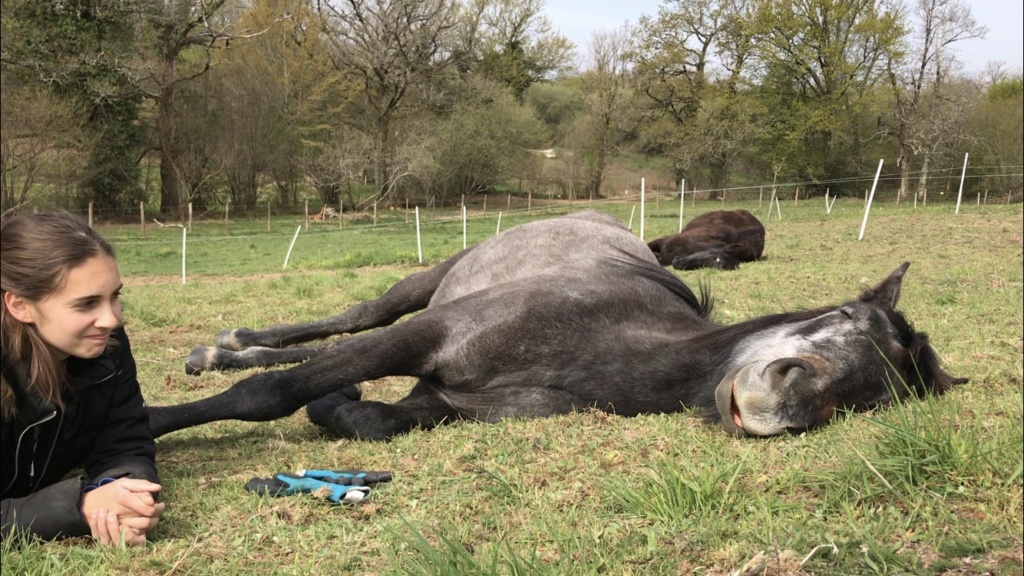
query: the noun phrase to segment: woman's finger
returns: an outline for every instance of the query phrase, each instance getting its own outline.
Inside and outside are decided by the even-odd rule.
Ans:
[[[146,532],[147,531],[133,528],[125,524],[121,524],[121,528],[124,538],[125,544],[129,546],[143,546],[146,542]]]
[[[93,512],[90,516],[89,523],[93,539],[99,542],[103,545],[108,545],[112,542],[111,533],[108,527],[108,514],[106,510],[102,509]]]
[[[99,530],[99,511],[94,511],[87,517],[87,522],[89,526],[91,536],[94,540],[101,541],[101,536]]]
[[[101,518],[101,522],[103,522],[107,536],[105,544],[120,545],[121,535],[120,524],[116,514],[112,512],[107,512],[105,519]]]
[[[161,513],[167,504],[155,502],[150,494],[146,492],[140,492],[124,491],[118,495],[117,503],[124,508],[120,512],[122,516],[135,515],[149,517],[155,516]]]
[[[129,518],[122,518],[121,521],[122,526],[126,526],[138,532],[145,533],[154,528],[158,523],[158,518],[154,517],[131,517]]]
[[[162,486],[153,482],[143,479],[123,478],[116,481],[116,482],[128,490],[134,492],[145,492],[150,493],[162,491]]]

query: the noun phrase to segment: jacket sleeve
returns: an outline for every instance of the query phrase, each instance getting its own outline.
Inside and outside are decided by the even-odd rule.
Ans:
[[[85,470],[89,478],[96,480],[105,477],[117,478],[124,477],[138,478],[159,482],[155,461],[155,442],[149,430],[149,419],[136,373],[136,366],[126,334],[121,329],[114,335],[120,342],[117,352],[115,364],[116,374],[109,385],[114,387],[110,396],[111,402],[107,418],[85,463]]]
[[[34,535],[45,540],[51,540],[61,536],[68,537],[87,535],[90,531],[88,524],[80,517],[79,506],[85,482],[84,477],[75,477],[53,484],[22,498],[12,498],[0,500],[0,540],[5,540],[13,534],[26,535]]]

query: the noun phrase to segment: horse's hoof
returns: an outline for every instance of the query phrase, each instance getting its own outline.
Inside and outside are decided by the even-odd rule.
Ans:
[[[246,329],[229,329],[220,332],[215,339],[215,344],[217,348],[220,348],[235,351],[239,351],[245,348],[247,346],[239,340],[239,332],[240,332]]]
[[[361,400],[361,384],[353,384],[342,389],[338,392],[348,399],[353,401],[357,401]]]
[[[186,375],[199,375],[204,371],[213,370],[214,353],[211,349],[205,346],[198,346],[187,357],[185,369]]]
[[[328,427],[334,413],[339,406],[350,401],[348,395],[340,391],[330,393],[322,397],[307,404],[306,409],[307,415],[314,424],[324,427]]]

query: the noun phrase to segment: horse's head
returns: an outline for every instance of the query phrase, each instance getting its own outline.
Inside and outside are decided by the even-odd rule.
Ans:
[[[864,410],[891,403],[894,398],[921,397],[930,392],[938,395],[967,380],[952,377],[944,371],[925,334],[916,331],[896,308],[900,295],[902,279],[910,263],[905,263],[873,289],[867,291],[858,299],[836,307],[765,319],[761,329],[743,338],[736,348],[727,374],[717,386],[715,396],[717,411],[726,430],[737,436],[764,436],[812,428],[829,420],[837,410]]]
[[[723,248],[717,247],[699,251],[685,256],[677,257],[672,263],[673,268],[681,270],[694,270],[702,268],[712,268],[726,270],[734,270],[739,267],[740,261]]]

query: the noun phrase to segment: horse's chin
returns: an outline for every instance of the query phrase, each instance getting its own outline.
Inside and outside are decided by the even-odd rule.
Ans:
[[[741,438],[749,436],[743,425],[743,419],[735,400],[735,385],[741,368],[737,368],[730,371],[716,387],[715,396],[716,406],[723,426],[726,432],[735,437]]]

